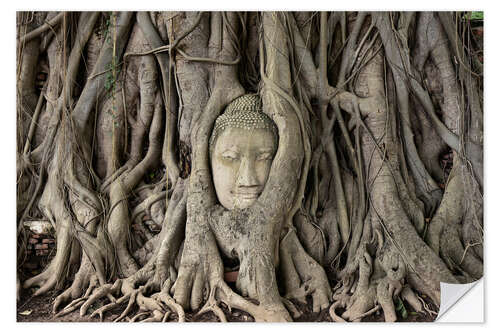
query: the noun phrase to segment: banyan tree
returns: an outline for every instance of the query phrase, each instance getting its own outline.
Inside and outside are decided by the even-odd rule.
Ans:
[[[35,290],[34,295],[56,292],[53,310],[56,317],[78,310],[82,316],[105,316],[120,307],[121,312],[111,320],[138,319],[149,321],[185,320],[187,313],[212,313],[222,322],[234,308],[248,313],[255,321],[293,321],[309,310],[314,313],[326,311],[333,321],[359,321],[378,311],[386,321],[397,321],[401,302],[416,312],[434,311],[440,303],[440,283],[468,283],[483,276],[483,71],[481,42],[474,35],[469,13],[441,12],[17,12],[17,205],[18,271],[25,260],[27,232],[22,225],[29,219],[47,220],[55,228],[56,253],[43,272],[26,280],[18,279],[18,294]],[[234,271],[235,284],[224,277]],[[443,168],[444,158],[451,167]]]

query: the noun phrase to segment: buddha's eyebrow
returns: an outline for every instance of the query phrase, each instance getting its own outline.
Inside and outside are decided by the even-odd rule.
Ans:
[[[263,148],[259,148],[258,150],[260,153],[273,152],[274,150],[274,148],[272,147],[261,147]]]
[[[222,154],[223,153],[229,152],[238,153],[239,150],[238,150],[236,146],[232,146],[228,147],[222,150]]]

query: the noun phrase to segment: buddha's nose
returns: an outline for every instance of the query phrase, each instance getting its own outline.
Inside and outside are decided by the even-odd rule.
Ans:
[[[239,170],[239,173],[237,181],[237,186],[249,187],[254,186],[260,186],[257,175],[254,161],[248,158],[244,158],[241,162]]]

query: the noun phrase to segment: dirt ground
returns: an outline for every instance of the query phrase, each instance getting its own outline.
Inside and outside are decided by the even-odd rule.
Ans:
[[[91,307],[88,314],[81,318],[78,310],[61,317],[55,317],[52,313],[52,305],[57,293],[34,297],[30,296],[30,291],[24,290],[17,307],[17,322],[100,322],[99,318],[89,318],[89,313],[105,303],[98,303]],[[295,320],[297,322],[332,322],[328,309],[324,310],[319,313],[313,313],[311,298],[307,305],[296,302],[294,302],[295,306],[304,314]],[[221,307],[225,314],[228,322],[254,322],[253,318],[248,313],[234,309],[230,313],[228,308],[221,304]],[[435,317],[427,314],[416,313],[410,311],[408,305],[405,304],[408,310],[407,317],[403,318],[399,315],[398,321],[407,322],[427,322],[434,321]],[[191,322],[215,322],[219,319],[212,313],[207,313],[200,315],[190,312],[186,312],[186,321]],[[110,322],[117,318],[125,308],[126,304],[121,307],[113,310],[105,315],[104,322]],[[383,312],[379,311],[363,319],[364,322],[384,322]],[[176,315],[172,315],[167,321],[177,321]]]

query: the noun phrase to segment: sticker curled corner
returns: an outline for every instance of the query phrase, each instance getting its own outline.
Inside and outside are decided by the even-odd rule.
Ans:
[[[436,321],[439,322],[483,322],[483,304],[484,300],[483,285],[483,278],[468,284],[451,284],[440,282],[441,292],[441,306]],[[475,288],[474,293],[470,293],[468,292],[477,285],[481,288]],[[447,312],[453,307],[453,311]],[[457,313],[455,313],[455,308],[457,308]],[[463,314],[470,315],[464,317]],[[474,294],[465,296],[467,294]]]

